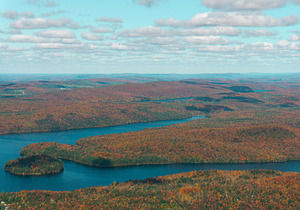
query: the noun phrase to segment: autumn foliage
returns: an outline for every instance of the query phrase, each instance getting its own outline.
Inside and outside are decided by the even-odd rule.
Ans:
[[[55,159],[49,156],[39,155],[35,155],[33,156],[25,157],[14,160],[7,161],[4,167],[5,171],[7,171],[13,174],[18,175],[26,176],[31,175],[29,176],[38,175],[45,175],[54,174],[62,172],[64,168],[64,164],[61,160]]]
[[[300,173],[284,173],[277,171],[260,170],[242,171],[225,171],[211,170],[209,171],[197,171],[141,180],[131,181],[123,183],[113,183],[112,185],[104,187],[94,187],[77,190],[70,192],[30,191],[23,191],[15,193],[0,193],[0,200],[5,201],[12,209],[16,208],[23,209],[107,209],[297,209],[300,205],[300,195],[299,193]]]
[[[41,154],[74,161],[80,163],[98,167],[130,165],[149,164],[192,163],[233,163],[256,162],[276,162],[300,159],[300,150],[299,133],[299,129],[295,129],[281,125],[271,125],[251,126],[236,128],[237,127],[215,128],[206,128],[192,127],[192,123],[184,123],[177,127],[173,126],[158,128],[147,129],[140,131],[118,134],[89,137],[78,140],[76,145],[70,145],[55,143],[40,143],[28,145],[22,149],[21,154],[27,156]]]
[[[259,83],[255,80],[239,81],[222,80],[220,81],[199,79],[168,82],[164,81],[143,83],[132,83],[132,81],[114,81],[110,79],[104,80],[79,81],[68,84],[64,83],[38,82],[0,85],[0,120],[0,134],[41,132],[109,126],[152,121],[187,118],[193,115],[207,115],[220,112],[254,110],[283,110],[288,109],[295,110],[299,105],[300,95],[295,83],[283,83],[269,82],[264,80]],[[251,91],[255,87],[270,90],[270,92],[256,93]],[[187,97],[187,101],[178,101],[162,102],[166,99],[178,99]],[[6,95],[11,92],[16,95]]]

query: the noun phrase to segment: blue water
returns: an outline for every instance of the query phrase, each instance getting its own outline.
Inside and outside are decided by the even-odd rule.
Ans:
[[[269,90],[254,90],[254,92],[269,92]]]
[[[75,144],[76,140],[84,137],[116,133],[121,133],[140,130],[152,127],[160,127],[178,123],[186,122],[191,120],[205,118],[200,116],[188,119],[152,122],[111,127],[64,131],[58,132],[23,134],[19,134],[0,136],[0,146],[1,150],[0,157],[0,186],[0,192],[11,192],[25,190],[50,190],[54,191],[71,190],[92,186],[109,185],[114,181],[121,182],[128,180],[141,179],[196,170],[216,169],[227,170],[246,170],[259,168],[286,171],[291,171],[300,172],[300,161],[296,161],[283,163],[245,164],[182,164],[164,165],[138,166],[111,168],[95,168],[78,164],[68,161],[64,161],[65,165],[65,171],[59,175],[51,176],[27,177],[12,175],[4,171],[3,168],[6,161],[18,157],[21,149],[28,144],[40,142],[57,142],[67,144]]]

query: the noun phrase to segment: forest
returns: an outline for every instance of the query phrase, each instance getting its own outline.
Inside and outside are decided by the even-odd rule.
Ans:
[[[273,171],[263,170],[237,171],[229,171],[209,170],[207,171],[197,171],[141,180],[128,181],[123,183],[112,183],[110,186],[85,188],[80,190],[59,192],[43,191],[24,191],[12,193],[0,193],[0,200],[12,209],[109,209],[211,209],[297,209],[300,204],[299,188],[300,178],[299,173]]]
[[[204,115],[209,117],[214,112],[230,112],[252,110],[259,111],[270,110],[286,110],[297,111],[299,106],[299,87],[297,90],[297,81],[293,83],[289,81],[278,84],[274,81],[258,80],[222,80],[192,79],[177,81],[160,81],[146,82],[134,80],[121,80],[106,79],[68,82],[68,89],[65,83],[60,84],[45,81],[22,83],[12,83],[0,85],[0,134],[42,132],[110,126],[152,121],[188,118],[194,115]],[[188,98],[187,100],[182,101],[160,102],[162,100]],[[255,89],[269,90],[269,92],[254,92]],[[110,84],[102,86],[98,82]],[[115,84],[121,81],[125,84]],[[83,87],[82,83],[89,84]]]
[[[7,161],[4,167],[5,171],[7,171],[12,174],[26,176],[32,176],[47,175],[56,174],[62,172],[64,169],[64,165],[62,161],[63,160],[53,158],[48,156],[40,155],[34,155],[34,156],[18,158],[15,160],[11,160]]]
[[[42,81],[0,84],[0,135],[22,133],[43,132],[102,127],[152,121],[188,118],[194,116],[205,116],[205,118],[159,128],[151,128],[132,132],[88,137],[77,140],[75,144],[61,144],[58,139],[53,142],[36,143],[25,146],[20,152],[23,157],[7,162],[6,170],[16,174],[47,174],[52,161],[68,160],[95,167],[113,167],[150,164],[203,163],[223,163],[280,162],[300,160],[300,114],[299,110],[300,100],[299,77],[281,78],[189,79],[170,81],[156,81],[151,78],[125,78],[90,79],[67,81]],[[294,209],[299,206],[299,173],[262,170],[240,171],[221,171],[211,170],[185,173],[153,178],[116,183],[103,187],[91,187],[70,192],[24,191],[13,193],[0,193],[0,200],[12,208],[28,209],[32,208],[53,209],[68,209],[77,207],[83,209],[111,208],[140,209],[172,208],[203,209],[241,209],[261,208]],[[54,167],[60,171],[64,168],[59,164]]]

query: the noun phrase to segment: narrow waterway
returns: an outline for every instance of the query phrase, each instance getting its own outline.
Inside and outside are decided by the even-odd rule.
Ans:
[[[72,190],[86,187],[104,185],[110,185],[113,181],[122,182],[128,180],[141,179],[196,170],[218,169],[223,170],[245,170],[261,168],[275,170],[300,172],[300,161],[295,161],[283,163],[244,164],[184,164],[162,165],[136,166],[112,168],[95,168],[78,164],[68,161],[64,161],[65,165],[65,171],[59,175],[51,176],[27,177],[12,175],[4,171],[4,165],[7,160],[14,159],[19,156],[20,150],[26,145],[39,142],[57,142],[65,144],[75,144],[76,140],[84,137],[117,133],[121,133],[140,130],[153,127],[161,127],[173,124],[186,122],[197,119],[204,119],[203,115],[187,119],[162,121],[146,123],[142,123],[111,127],[75,130],[56,132],[24,134],[17,134],[0,136],[0,146],[1,150],[0,157],[0,186],[0,192],[11,192],[25,190],[48,190],[57,191]]]

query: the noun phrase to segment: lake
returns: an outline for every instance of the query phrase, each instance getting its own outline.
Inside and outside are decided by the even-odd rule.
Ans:
[[[172,174],[197,170],[217,169],[224,170],[246,170],[259,168],[264,169],[300,172],[300,161],[295,161],[282,163],[244,164],[183,164],[161,165],[135,166],[111,168],[95,168],[75,163],[68,161],[64,161],[65,165],[65,171],[59,175],[49,176],[27,177],[12,175],[4,171],[4,163],[8,160],[17,158],[21,149],[26,145],[39,142],[57,142],[65,144],[75,144],[77,140],[84,137],[117,133],[121,133],[140,130],[153,127],[161,127],[174,124],[186,122],[197,119],[203,119],[203,116],[197,116],[188,119],[161,121],[154,122],[133,124],[102,128],[96,128],[43,133],[17,134],[0,136],[0,146],[1,150],[0,157],[0,192],[12,192],[24,190],[48,190],[57,191],[72,190],[87,187],[105,185],[110,185],[113,181],[122,182],[128,180],[141,179]]]

